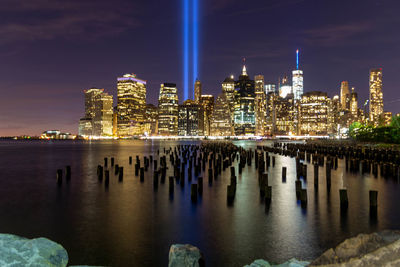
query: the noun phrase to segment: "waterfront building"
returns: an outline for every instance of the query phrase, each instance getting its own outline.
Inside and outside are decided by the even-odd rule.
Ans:
[[[144,114],[146,102],[146,81],[137,78],[135,74],[126,74],[121,77],[117,77],[117,114],[117,129],[118,136],[123,137],[127,137],[144,134]]]
[[[264,136],[265,132],[266,114],[266,95],[264,87],[264,76],[262,75],[256,75],[254,81],[255,79],[255,106],[256,110],[255,115],[255,134],[259,136]]]
[[[382,70],[383,69],[380,68],[376,69],[370,69],[369,90],[370,90],[369,95],[369,111],[370,121],[373,125],[378,126],[380,118],[382,117],[384,112],[383,105],[383,101],[382,78]]]
[[[328,107],[329,99],[327,93],[318,91],[304,93],[300,101],[299,120],[300,135],[328,135]]]
[[[357,121],[358,117],[358,96],[353,87],[351,91],[350,98],[350,113],[352,118],[352,122]]]
[[[91,118],[81,118],[79,121],[79,130],[78,132],[79,136],[91,136],[93,131],[92,120]]]
[[[204,132],[204,111],[201,105],[197,104],[192,100],[187,100],[181,105],[179,105],[178,120],[178,136],[203,136]]]
[[[274,129],[274,101],[277,96],[276,92],[275,91],[271,91],[266,94],[266,115],[265,134],[268,135],[273,135]]]
[[[233,121],[234,104],[234,100],[235,84],[234,77],[232,76],[230,77],[228,77],[223,81],[222,86],[222,91],[225,95],[228,103],[229,109],[230,114]]]
[[[235,88],[234,115],[234,127],[235,135],[255,135],[255,84],[254,80],[249,79],[245,65],[243,65],[242,73],[239,77],[238,81],[235,82]]]
[[[158,108],[152,104],[147,104],[145,108],[144,119],[144,135],[147,136],[152,136],[157,134],[157,130],[158,112]]]
[[[341,108],[340,97],[336,95],[332,97],[328,103],[328,134],[335,135],[337,135],[340,131],[340,117],[341,119],[340,113],[342,112]]]
[[[178,132],[178,97],[176,84],[170,83],[161,83],[158,105],[158,134],[162,136],[176,136]]]
[[[221,93],[217,98],[214,107],[211,118],[211,122],[210,133],[211,136],[232,136],[233,134],[232,120],[231,115],[226,111],[230,108],[229,107],[228,101],[225,93]]]
[[[292,135],[296,133],[295,122],[295,115],[296,111],[295,107],[294,94],[287,94],[285,98],[275,94],[271,95],[272,99],[272,135]]]
[[[206,136],[210,135],[210,131],[211,115],[213,111],[214,103],[214,96],[212,95],[201,95],[200,100],[200,105],[202,106],[204,113],[204,135]]]
[[[293,87],[289,84],[289,80],[287,76],[284,76],[281,80],[280,78],[279,87],[279,96],[283,98],[286,98],[287,95],[293,93],[292,88]]]
[[[84,136],[112,136],[112,128],[113,106],[113,100],[112,96],[104,92],[104,89],[92,88],[84,91],[85,97],[85,117],[80,120],[79,131]],[[91,126],[87,125],[91,122]],[[90,131],[90,127],[91,129],[91,134]]]
[[[348,81],[343,81],[341,82],[340,95],[340,99],[341,109],[344,110],[349,110],[350,108],[350,96],[349,85]]]
[[[197,78],[194,85],[194,91],[195,93],[194,100],[196,104],[200,104],[200,100],[202,93],[202,85],[201,80],[200,82]]]
[[[265,92],[266,96],[267,94],[273,92],[271,93],[276,93],[276,85],[272,83],[269,83],[265,84]]]
[[[304,91],[303,78],[303,71],[299,69],[299,51],[297,48],[296,53],[296,70],[293,70],[292,73],[292,88],[294,96],[295,101],[301,100],[300,99]]]

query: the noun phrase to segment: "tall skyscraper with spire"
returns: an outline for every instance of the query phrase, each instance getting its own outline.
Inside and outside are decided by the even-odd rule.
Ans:
[[[235,82],[234,115],[234,127],[235,135],[254,135],[255,131],[255,84],[254,80],[250,80],[247,71],[245,64],[244,64],[242,69],[242,73],[239,77],[238,81]]]
[[[295,100],[299,100],[301,99],[301,95],[304,93],[303,82],[303,71],[299,69],[299,51],[297,48],[296,53],[296,70],[293,70],[292,73],[292,86],[294,97]]]

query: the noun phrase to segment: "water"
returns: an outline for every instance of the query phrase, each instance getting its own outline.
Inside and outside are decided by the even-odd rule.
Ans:
[[[109,141],[83,142],[0,141],[0,233],[11,233],[31,238],[44,236],[61,244],[68,250],[71,264],[105,265],[112,266],[167,266],[169,248],[172,243],[189,243],[199,247],[204,254],[207,266],[243,266],[258,258],[263,258],[273,262],[282,262],[290,258],[313,259],[329,248],[358,233],[400,228],[400,187],[398,181],[365,175],[345,173],[343,161],[339,161],[339,169],[332,171],[332,185],[330,194],[326,189],[324,170],[320,168],[319,189],[315,192],[313,182],[313,168],[308,166],[308,183],[302,183],[308,190],[308,206],[303,210],[295,195],[295,159],[276,155],[276,166],[269,170],[269,182],[272,187],[272,202],[268,211],[259,196],[258,181],[253,163],[251,167],[246,167],[238,178],[237,192],[233,206],[228,206],[226,199],[226,186],[231,182],[229,169],[209,187],[208,179],[204,179],[204,192],[197,204],[192,204],[190,197],[190,183],[186,182],[184,189],[176,184],[173,199],[168,194],[168,180],[154,192],[152,174],[146,172],[144,184],[134,174],[134,165],[128,165],[128,158],[156,153],[157,149],[181,144],[200,143],[188,141],[135,141]],[[116,157],[116,164],[124,166],[124,180],[120,184],[114,173],[110,172],[110,184],[108,189],[98,182],[96,174],[98,164],[103,164],[103,157]],[[72,176],[70,183],[58,187],[55,180],[56,170],[71,164]],[[376,218],[370,218],[368,190],[378,190],[378,213]],[[338,190],[344,187],[348,189],[349,204],[348,213],[341,216]],[[235,144],[249,148],[270,142],[236,141]],[[281,178],[281,166],[287,166],[287,179],[285,184]],[[170,167],[167,177],[174,171]]]

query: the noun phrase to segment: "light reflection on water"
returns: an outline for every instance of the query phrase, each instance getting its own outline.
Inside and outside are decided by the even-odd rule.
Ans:
[[[204,173],[204,192],[196,205],[190,201],[190,183],[186,181],[184,189],[179,184],[175,185],[173,198],[169,195],[168,176],[173,175],[173,169],[169,168],[165,184],[160,184],[154,193],[152,173],[146,173],[143,184],[134,174],[134,165],[128,165],[128,157],[139,155],[143,165],[143,155],[156,154],[158,148],[161,155],[164,147],[168,148],[178,144],[200,143],[188,141],[135,141],[60,142],[30,142],[0,141],[0,232],[32,237],[44,236],[60,243],[68,250],[71,264],[109,265],[114,266],[167,266],[169,246],[173,243],[190,243],[199,247],[204,253],[207,266],[242,266],[260,257],[273,262],[281,262],[293,257],[304,259],[312,259],[328,248],[334,246],[346,238],[362,232],[370,232],[389,228],[400,229],[400,199],[398,181],[364,175],[346,173],[344,162],[339,160],[338,170],[332,170],[332,186],[329,194],[326,188],[324,176],[325,170],[320,167],[318,191],[314,187],[312,166],[308,166],[308,180],[301,185],[308,189],[308,204],[305,210],[295,196],[295,159],[276,155],[276,166],[269,169],[269,183],[272,187],[272,201],[267,211],[259,194],[257,174],[254,162],[251,167],[246,166],[239,176],[234,206],[228,206],[226,200],[226,186],[231,182],[229,169],[209,186],[207,177]],[[97,164],[103,164],[103,158],[113,156],[117,164],[124,167],[124,179],[121,184],[111,171],[108,190],[96,180]],[[59,188],[55,185],[55,170],[69,164],[72,168],[72,181]],[[378,213],[376,218],[370,218],[368,190],[378,190]],[[348,188],[349,206],[347,213],[340,214],[339,188]],[[247,149],[263,144],[270,145],[268,141],[259,142],[242,140],[233,142]],[[282,166],[287,166],[287,180],[282,182]]]

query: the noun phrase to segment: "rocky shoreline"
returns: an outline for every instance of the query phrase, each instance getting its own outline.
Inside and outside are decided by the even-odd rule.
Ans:
[[[272,264],[267,261],[262,259],[258,259],[243,267],[296,267],[313,266],[336,267],[345,267],[356,266],[360,267],[373,266],[400,266],[400,231],[385,230],[385,231],[369,234],[360,234],[355,237],[347,239],[334,248],[329,249],[316,259],[310,262],[292,259],[280,264]],[[68,253],[61,245],[45,238],[41,238],[29,239],[9,234],[0,234],[0,266],[58,266],[63,267],[68,265]],[[198,247],[187,244],[175,244],[170,247],[168,267],[202,267],[206,266],[206,259]]]

